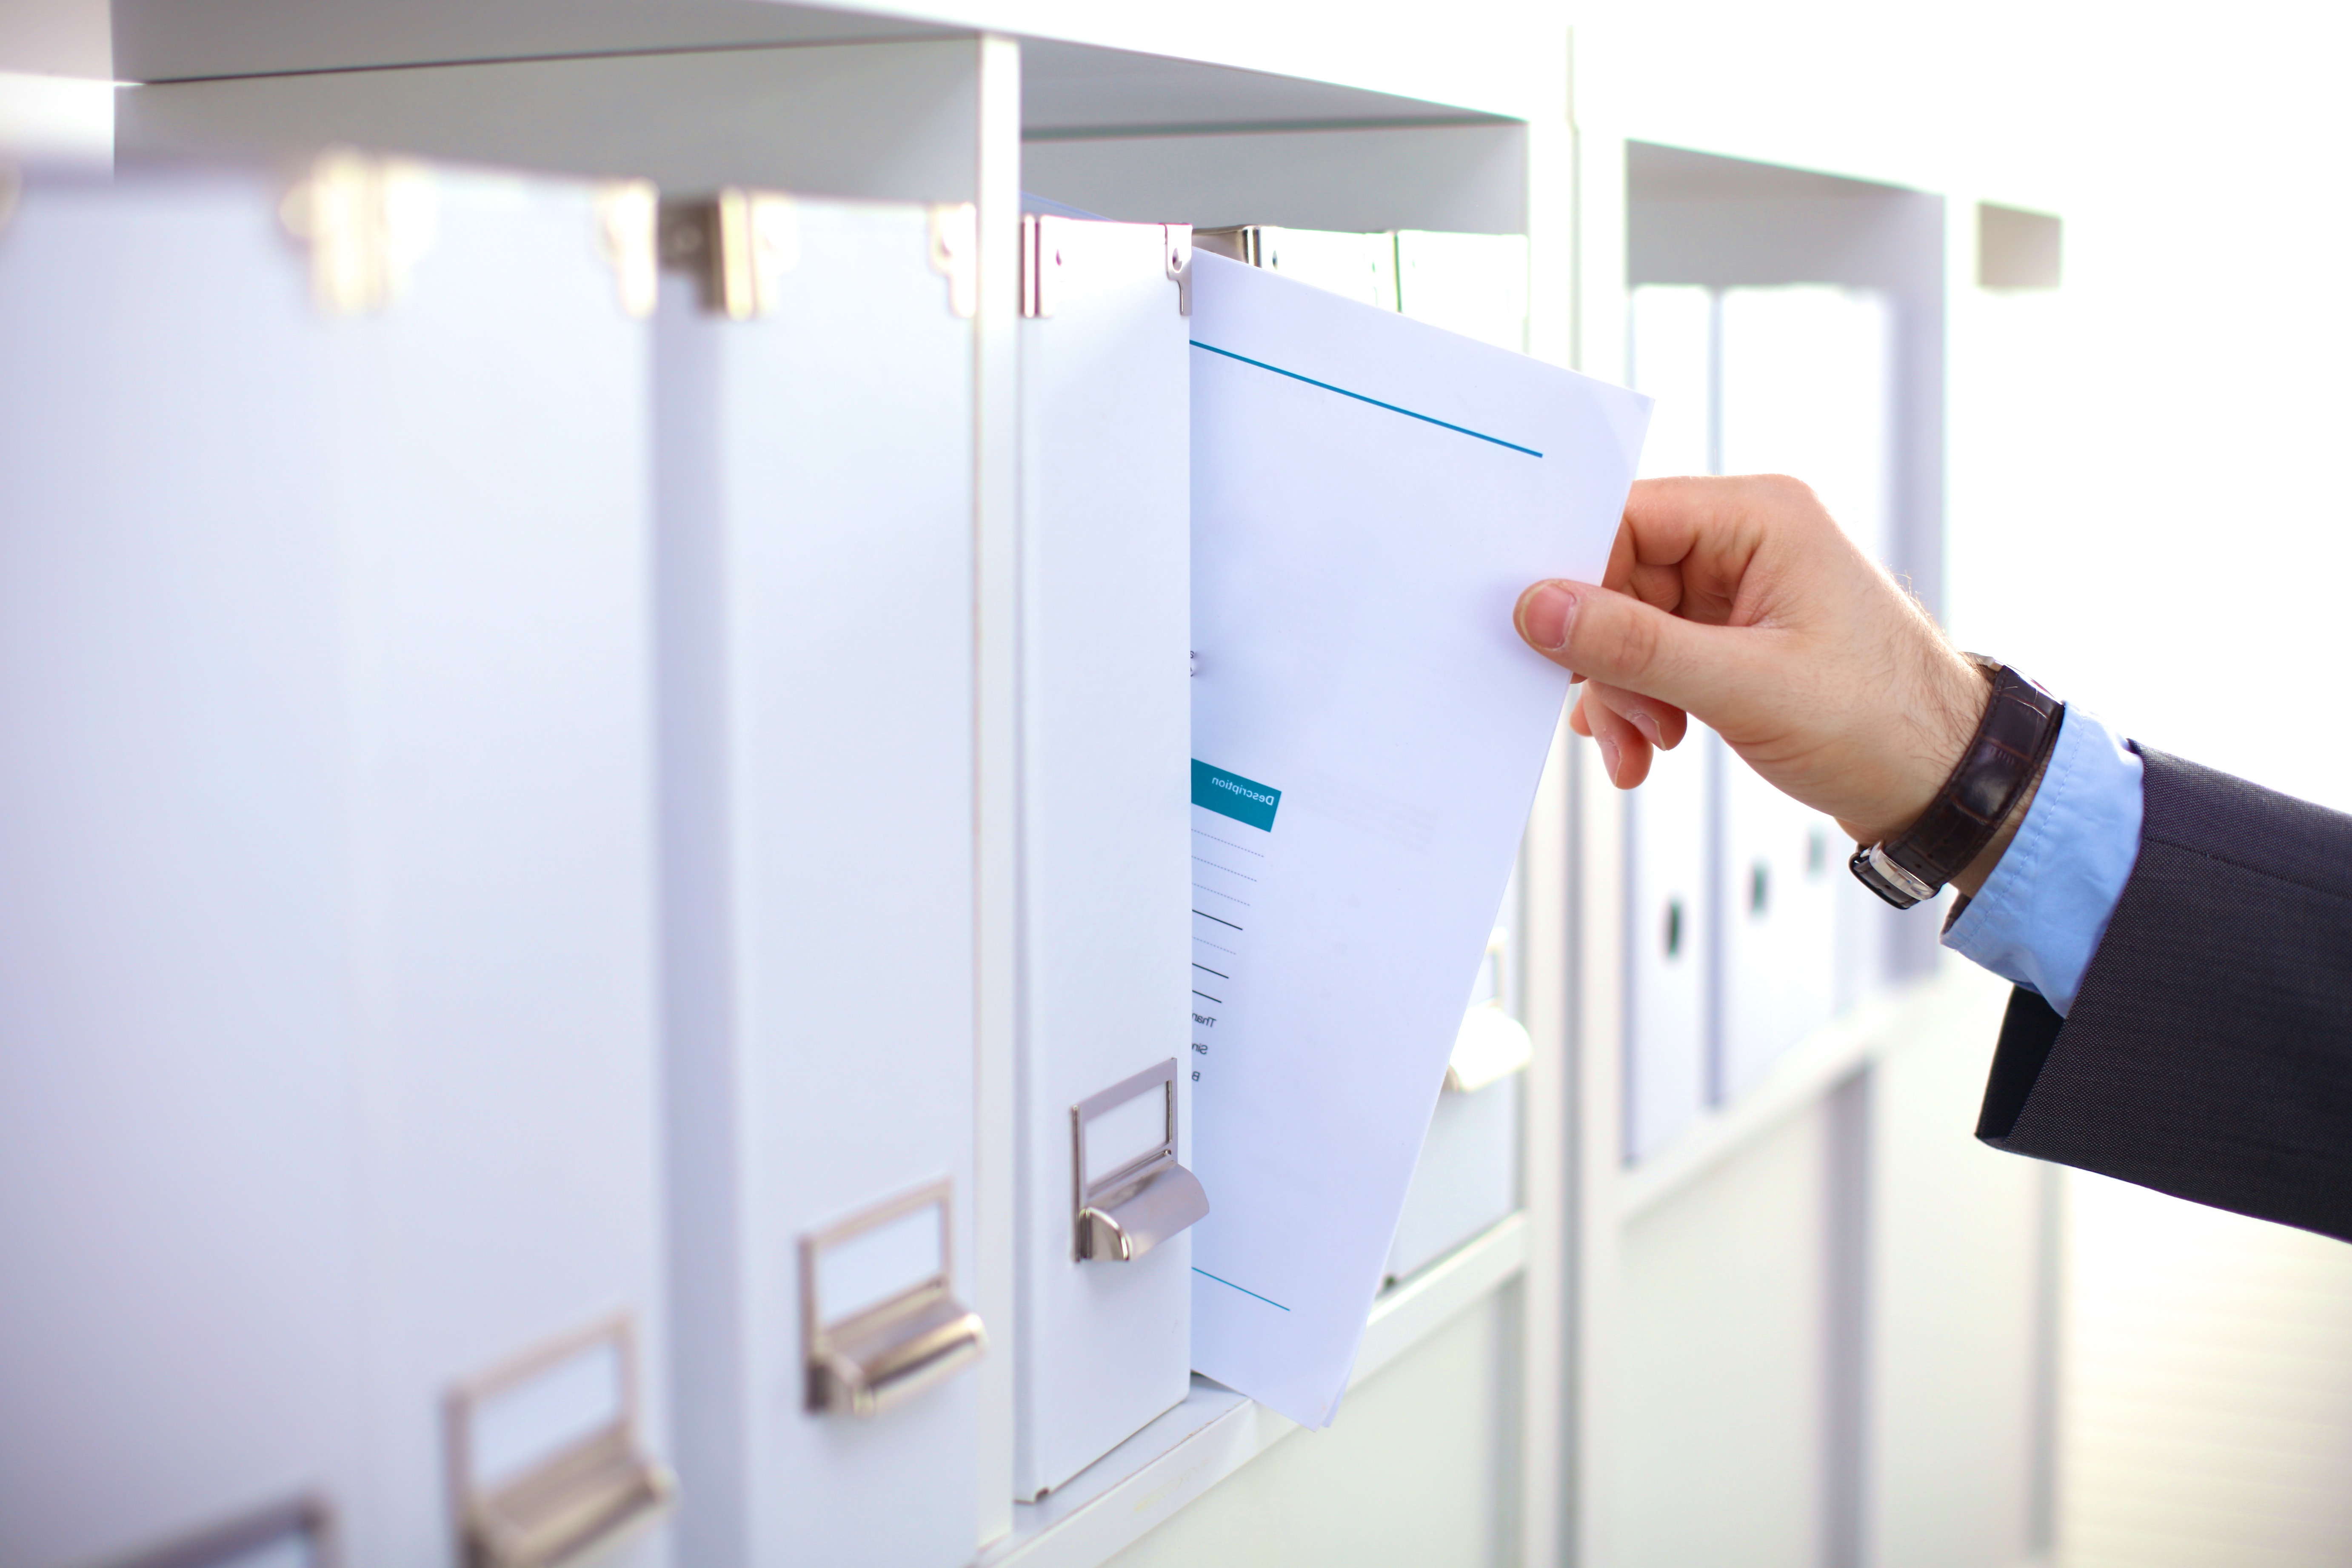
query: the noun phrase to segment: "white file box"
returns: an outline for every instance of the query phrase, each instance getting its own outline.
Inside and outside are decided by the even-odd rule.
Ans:
[[[734,191],[665,201],[656,382],[669,1133],[682,1560],[713,1568],[804,1563],[949,1568],[971,1557],[977,1501],[975,1357],[985,1346],[971,1312],[973,1127],[973,311],[970,208],[849,204]]]
[[[1780,473],[1804,479],[1857,544],[1875,559],[1899,567],[1893,536],[1892,427],[1893,311],[1883,293],[1816,285],[1729,288],[1719,297],[1719,471],[1727,474]]]
[[[1401,1213],[1386,1270],[1391,1279],[1403,1279],[1508,1217],[1518,1207],[1519,1103],[1524,1073],[1513,1071],[1475,1091],[1441,1092]]]
[[[11,476],[0,703],[9,736],[0,820],[16,889],[1,918],[0,1134],[26,1174],[0,1193],[11,1285],[0,1308],[0,1558],[29,1566],[104,1560],[507,1563],[636,1537],[609,1562],[667,1563],[663,1412],[646,396],[649,329],[628,311],[650,279],[651,193],[433,172],[340,155],[296,185],[212,176],[28,188],[0,244],[0,458]]]
[[[1191,1224],[1213,1202],[1188,1171],[1194,1037],[1181,960],[1191,934],[1189,366],[1185,228],[1025,217],[1021,361],[1023,607],[1020,1193],[1015,1493],[1026,1499],[1061,1484],[1185,1396],[1189,1385]]]
[[[1781,1053],[1827,1020],[1835,1010],[1837,970],[1837,883],[1848,875],[1843,862],[1850,851],[1831,821],[1773,789],[1718,741],[1721,853],[1716,891],[1720,941],[1717,1061],[1713,1087],[1717,1101],[1734,1099],[1755,1082]]]
[[[1816,285],[1729,288],[1719,295],[1717,401],[1720,473],[1778,472],[1803,478],[1864,553],[1900,572],[1905,567],[1895,520],[1894,486],[1895,308],[1884,292]],[[1885,982],[1889,973],[1893,912],[1846,874],[1830,898],[1836,910],[1835,1007],[1843,1008]],[[1850,843],[1833,837],[1831,849],[1840,858],[1852,852]]]
[[[1392,1281],[1412,1273],[1509,1216],[1519,1205],[1521,1141],[1519,1103],[1525,1070],[1533,1057],[1532,1039],[1516,1016],[1515,936],[1517,887],[1516,876],[1482,964],[1398,1221],[1385,1272]]]
[[[1711,733],[1694,723],[1677,750],[1655,755],[1647,780],[1625,796],[1627,821],[1624,1156],[1636,1162],[1666,1140],[1697,1112],[1705,1098],[1708,1047],[1711,901],[1709,785]]]

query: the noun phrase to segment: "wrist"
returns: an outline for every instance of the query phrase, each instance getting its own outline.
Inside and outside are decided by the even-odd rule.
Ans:
[[[1839,824],[1860,845],[1885,842],[1900,838],[1927,811],[1967,754],[1992,695],[1992,672],[1948,648],[1927,667],[1900,720],[1903,732],[1889,758],[1888,785],[1874,820]]]
[[[2063,704],[2011,668],[1970,656],[1970,664],[1986,667],[1990,687],[1975,730],[1925,810],[1895,835],[1862,843],[1849,864],[1857,879],[1897,908],[1912,908],[1948,883],[1971,893],[1995,867],[2021,822],[2063,720]]]

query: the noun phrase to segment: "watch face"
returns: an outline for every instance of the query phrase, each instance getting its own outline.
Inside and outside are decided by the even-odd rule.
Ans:
[[[1900,866],[1888,860],[1876,844],[1857,849],[1848,864],[1854,876],[1889,904],[1906,910],[1932,896],[1935,892]]]

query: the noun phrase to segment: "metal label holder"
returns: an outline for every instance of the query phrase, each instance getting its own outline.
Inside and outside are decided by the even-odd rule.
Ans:
[[[674,1501],[677,1482],[668,1469],[638,1449],[636,1352],[632,1323],[625,1313],[551,1343],[453,1390],[447,1403],[450,1452],[466,1562],[469,1568],[551,1568],[634,1532],[656,1520]],[[613,1419],[558,1448],[510,1478],[482,1487],[474,1477],[473,1417],[483,1405],[609,1342],[618,1357],[620,1407]]]
[[[1076,1258],[1131,1262],[1203,1218],[1211,1208],[1201,1183],[1178,1159],[1177,1059],[1171,1058],[1082,1102],[1072,1108]],[[1157,1092],[1164,1098],[1164,1135],[1154,1148],[1099,1176],[1088,1169],[1086,1133],[1089,1123],[1144,1094]]]
[[[866,1210],[801,1239],[801,1304],[806,1382],[805,1406],[811,1412],[843,1412],[869,1418],[940,1383],[983,1354],[988,1343],[981,1318],[956,1300],[951,1291],[951,1186],[944,1179]],[[822,1314],[820,1280],[828,1250],[926,1207],[936,1207],[939,1228],[937,1271],[880,1301],[825,1322]]]

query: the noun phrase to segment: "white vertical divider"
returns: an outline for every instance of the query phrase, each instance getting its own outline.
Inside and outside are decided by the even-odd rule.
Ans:
[[[976,1543],[982,1547],[1010,1532],[1013,1522],[1015,1267],[1014,1263],[1016,1009],[1019,573],[1017,313],[1020,268],[1021,63],[1018,40],[983,34],[978,48],[976,408],[975,558],[976,977],[975,1060],[974,1306],[991,1333],[991,1351],[979,1365]]]
[[[1560,1563],[1601,1568],[1616,1561],[1612,1477],[1614,1312],[1618,1293],[1618,1186],[1622,1166],[1625,828],[1622,802],[1590,745],[1571,740],[1568,749],[1573,837],[1570,910],[1571,1130],[1569,1228],[1571,1239],[1565,1397],[1571,1403],[1569,1463],[1562,1488],[1569,1520]],[[1580,116],[1576,132],[1576,369],[1613,381],[1623,381],[1627,194],[1624,137]]]
[[[1562,716],[1523,842],[1519,919],[1520,1016],[1535,1045],[1523,1089],[1522,1197],[1530,1237],[1522,1289],[1521,1407],[1518,1563],[1549,1565],[1563,1562],[1568,1515],[1561,1503],[1571,1456],[1570,1291],[1577,1274],[1572,1255],[1576,1095],[1571,1009],[1577,996],[1569,964],[1574,947],[1575,787],[1576,745]]]
[[[1576,857],[1576,738],[1566,729],[1564,710],[1522,844],[1519,923],[1520,1016],[1536,1047],[1523,1086],[1521,1193],[1530,1237],[1522,1284],[1517,1562],[1530,1568],[1549,1568],[1567,1560],[1573,1399],[1571,1291],[1580,1272],[1573,1259],[1576,1134],[1574,929]],[[1576,364],[1578,148],[1571,96],[1572,35],[1559,35],[1559,100],[1531,119],[1528,129],[1528,353],[1551,363]]]

